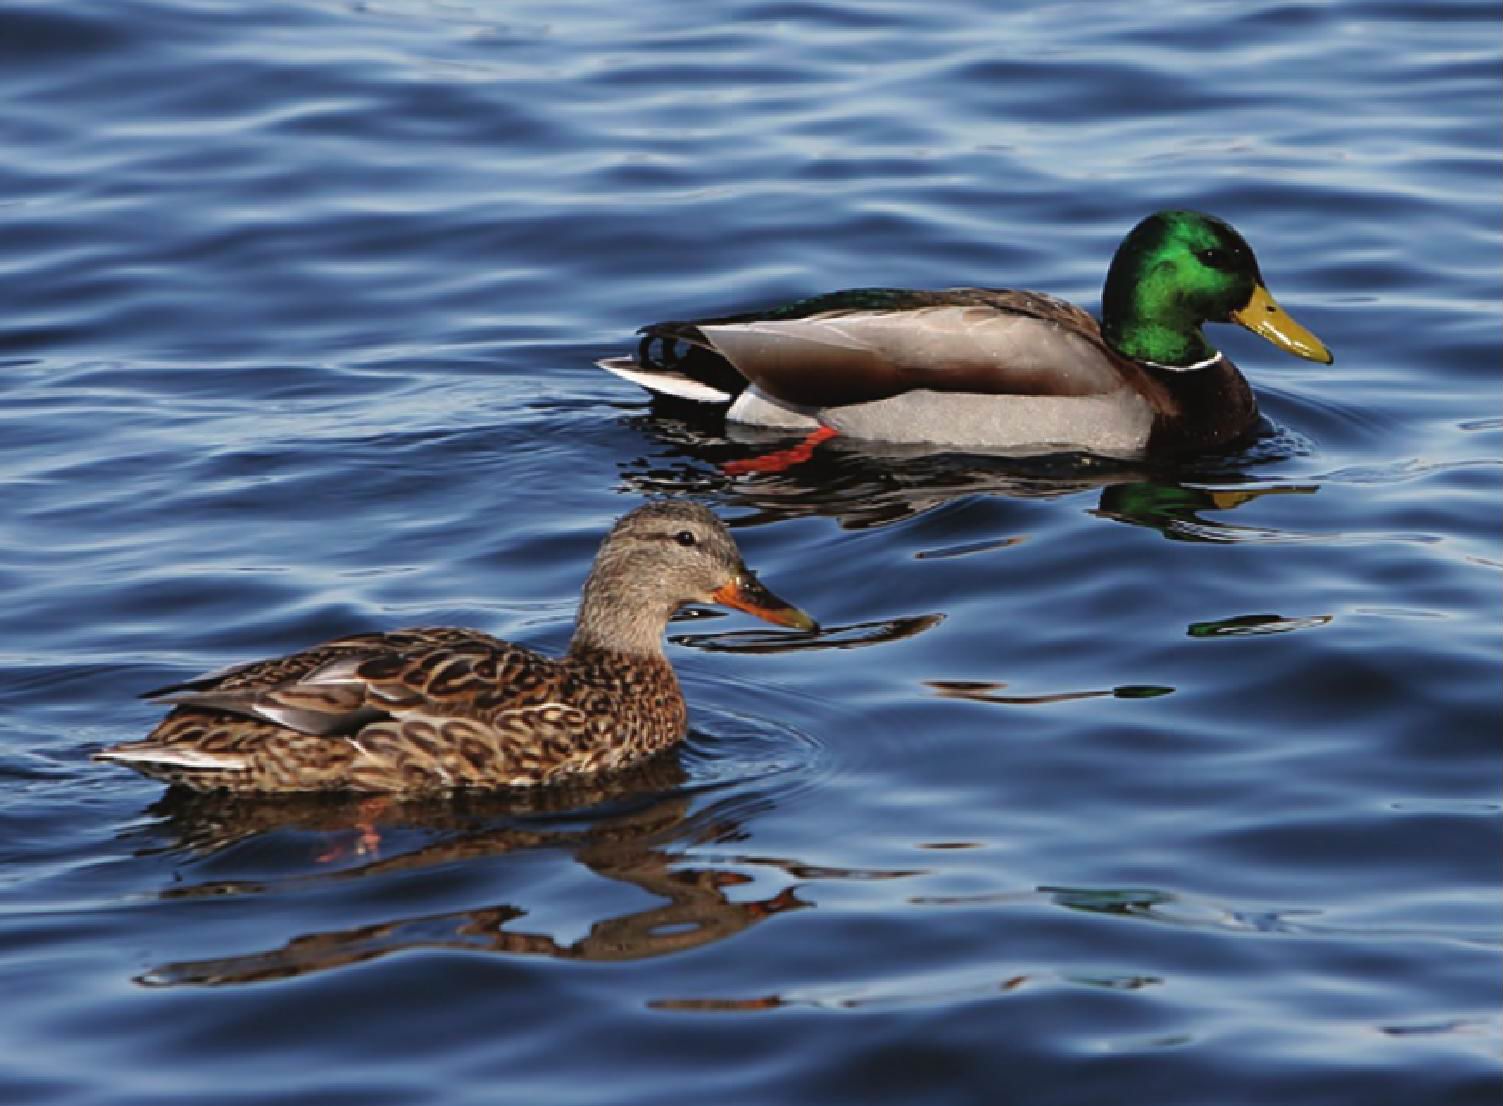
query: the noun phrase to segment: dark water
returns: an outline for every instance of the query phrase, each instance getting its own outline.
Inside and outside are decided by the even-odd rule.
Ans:
[[[1500,878],[1500,39],[1496,4],[1340,0],[1330,3],[569,3],[97,0],[0,6],[0,395],[5,639],[0,701],[0,1099],[7,1103],[869,1103],[1493,1103],[1500,1093]],[[1217,334],[1259,388],[1269,427],[1251,450],[1169,472],[905,455],[838,444],[786,475],[727,478],[717,466],[764,447],[649,415],[639,393],[591,367],[648,319],[740,308],[850,284],[1025,284],[1094,304],[1116,239],[1148,210],[1182,204],[1223,214],[1251,239],[1275,294],[1337,353],[1331,368],[1294,361],[1243,332]],[[694,496],[723,512],[766,581],[833,627],[823,649],[789,650],[739,616],[673,627],[695,728],[683,755],[609,788],[520,805],[481,799],[388,811],[376,853],[360,853],[356,809],[341,805],[161,801],[161,787],[86,759],[100,743],[142,733],[159,714],[135,693],[190,673],[361,629],[456,621],[554,649],[565,643],[578,585],[604,526],[650,491]]]

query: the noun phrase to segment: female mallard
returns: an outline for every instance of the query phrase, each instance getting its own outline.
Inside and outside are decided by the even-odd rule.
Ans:
[[[289,656],[242,665],[146,695],[178,706],[143,740],[111,746],[95,756],[198,790],[415,792],[458,788],[530,786],[622,768],[677,743],[686,731],[686,708],[661,640],[669,618],[686,602],[717,602],[802,631],[817,629],[811,618],[768,592],[746,567],[728,530],[708,509],[686,502],[655,502],[621,518],[603,543],[585,585],[569,653],[555,660],[468,628],[423,628],[343,637]]]
[[[929,292],[866,287],[808,298],[771,311],[646,326],[635,358],[602,359],[600,366],[658,393],[708,403],[729,403],[728,420],[755,425],[817,429],[883,441],[983,447],[1026,453],[1074,450],[1127,458],[1170,458],[1222,446],[1246,436],[1256,423],[1257,405],[1243,375],[1202,334],[1203,323],[1235,321],[1296,356],[1330,364],[1328,349],[1280,308],[1265,288],[1254,253],[1238,232],[1219,218],[1188,211],[1165,211],[1147,217],[1126,236],[1112,260],[1104,288],[1101,325],[1075,305],[1038,292],[963,288]]]

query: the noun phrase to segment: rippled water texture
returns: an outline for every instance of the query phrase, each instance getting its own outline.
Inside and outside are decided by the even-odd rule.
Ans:
[[[1500,41],[1497,5],[1478,2],[802,3],[13,1],[0,7],[0,448],[5,639],[0,722],[0,1099],[7,1103],[869,1103],[1450,1104],[1500,1101],[1500,840]],[[848,285],[1026,285],[1095,305],[1113,246],[1142,214],[1173,205],[1217,212],[1251,239],[1274,294],[1337,353],[1330,368],[1296,361],[1241,331],[1215,332],[1258,389],[1268,426],[1252,448],[1169,471],[1058,461],[1029,464],[831,443],[783,474],[728,475],[721,466],[770,447],[707,422],[655,417],[636,390],[592,367],[646,321],[739,309]],[[341,802],[193,802],[87,755],[160,716],[137,692],[196,672],[360,629],[452,622],[559,649],[588,560],[609,521],[649,493],[692,496],[727,516],[762,578],[829,627],[800,649],[740,615],[675,623],[670,648],[693,705],[693,735],[681,753],[628,779],[558,795],[404,804],[378,814]]]

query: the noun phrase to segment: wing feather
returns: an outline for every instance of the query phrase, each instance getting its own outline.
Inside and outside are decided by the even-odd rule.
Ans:
[[[870,402],[918,389],[985,394],[1074,396],[1106,393],[1122,386],[1116,360],[1104,349],[1092,322],[1089,329],[1072,313],[1039,314],[977,303],[927,305],[900,311],[841,312],[784,320],[767,319],[701,326],[705,339],[746,377],[775,398],[804,407],[825,407]]]
[[[280,658],[229,668],[151,693],[151,699],[260,719],[313,736],[349,735],[378,720],[411,710],[430,709],[462,715],[473,712],[475,699],[484,691],[495,697],[500,690],[496,682],[508,669],[525,670],[527,658],[539,666],[552,662],[481,632],[452,628],[434,628],[352,636]]]

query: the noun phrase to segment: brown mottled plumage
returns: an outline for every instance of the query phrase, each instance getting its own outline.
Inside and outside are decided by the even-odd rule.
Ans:
[[[691,503],[651,503],[621,518],[603,544],[586,583],[571,648],[563,658],[549,658],[475,630],[445,627],[362,634],[337,639],[288,656],[242,665],[151,693],[146,697],[179,704],[144,740],[110,746],[95,757],[128,765],[149,776],[201,790],[407,792],[542,785],[627,767],[679,741],[686,728],[686,707],[661,641],[668,619],[685,602],[720,602],[781,624],[814,630],[812,619],[767,592],[746,568],[727,529],[710,511]]]

